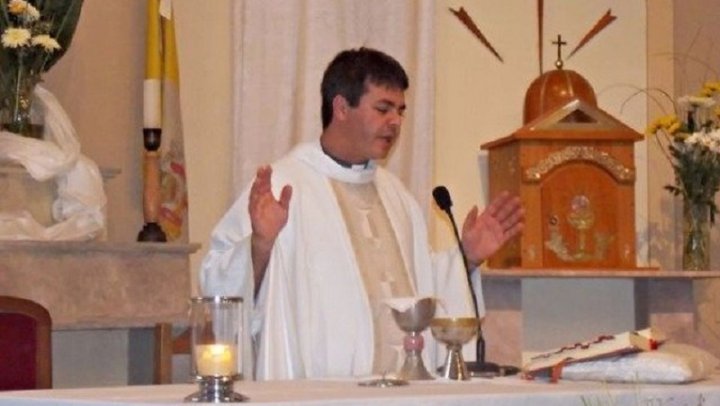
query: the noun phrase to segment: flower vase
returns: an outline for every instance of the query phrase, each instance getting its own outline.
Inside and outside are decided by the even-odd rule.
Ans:
[[[33,92],[38,80],[31,78],[21,79],[15,89],[17,91],[6,99],[0,115],[0,123],[2,123],[2,129],[26,137],[38,139],[43,138],[44,126],[33,111]]]
[[[683,210],[683,241],[682,264],[684,270],[695,271],[710,270],[710,207],[705,203],[694,202],[685,198]]]

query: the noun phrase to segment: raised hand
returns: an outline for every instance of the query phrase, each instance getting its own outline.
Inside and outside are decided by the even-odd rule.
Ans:
[[[464,251],[471,266],[475,266],[493,254],[505,244],[508,240],[521,232],[524,226],[524,212],[519,197],[503,192],[488,205],[483,212],[478,215],[478,209],[475,205],[468,214],[464,222],[462,230],[462,242]]]
[[[269,166],[262,166],[257,169],[256,177],[251,187],[248,207],[252,229],[252,258],[255,277],[255,289],[258,290],[268,264],[272,247],[278,235],[287,222],[289,211],[289,204],[292,194],[292,189],[291,185],[285,185],[282,190],[279,199],[275,198],[272,192],[271,176],[273,169]]]

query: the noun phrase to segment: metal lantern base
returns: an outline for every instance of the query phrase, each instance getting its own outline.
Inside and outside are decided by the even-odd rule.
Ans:
[[[249,398],[233,390],[234,382],[239,379],[239,375],[234,376],[203,376],[196,379],[200,387],[199,391],[185,397],[185,402],[198,403],[226,403],[243,402],[249,400]]]

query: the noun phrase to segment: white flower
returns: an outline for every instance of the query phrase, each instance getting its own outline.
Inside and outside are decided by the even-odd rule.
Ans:
[[[31,41],[32,45],[37,46],[41,46],[45,51],[50,52],[61,49],[61,47],[57,40],[46,34],[43,34],[32,37]]]
[[[701,143],[702,132],[696,132],[691,135],[686,138],[685,137],[684,144],[687,145],[693,145]]]
[[[25,12],[25,16],[28,22],[29,21],[36,21],[40,18],[40,14],[38,10],[32,5],[28,3]]]
[[[716,128],[709,132],[705,134],[708,141],[708,147],[712,152],[717,154],[720,153],[720,130]]]
[[[24,46],[27,46],[31,38],[31,34],[29,30],[22,28],[7,28],[3,33],[0,40],[3,46],[7,48],[16,48]]]
[[[710,97],[690,96],[683,96],[678,99],[678,105],[685,107],[695,107],[708,108],[713,107],[716,103],[714,99]]]
[[[716,128],[713,129],[713,130],[708,133],[707,132],[707,136],[713,140],[715,143],[720,142],[720,129]]]

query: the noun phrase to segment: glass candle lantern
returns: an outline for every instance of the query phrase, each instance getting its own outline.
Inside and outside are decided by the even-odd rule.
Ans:
[[[198,297],[190,299],[190,318],[192,358],[192,373],[201,390],[185,398],[190,402],[216,403],[244,401],[248,398],[233,391],[234,382],[241,378],[242,330],[243,299],[238,297]]]

